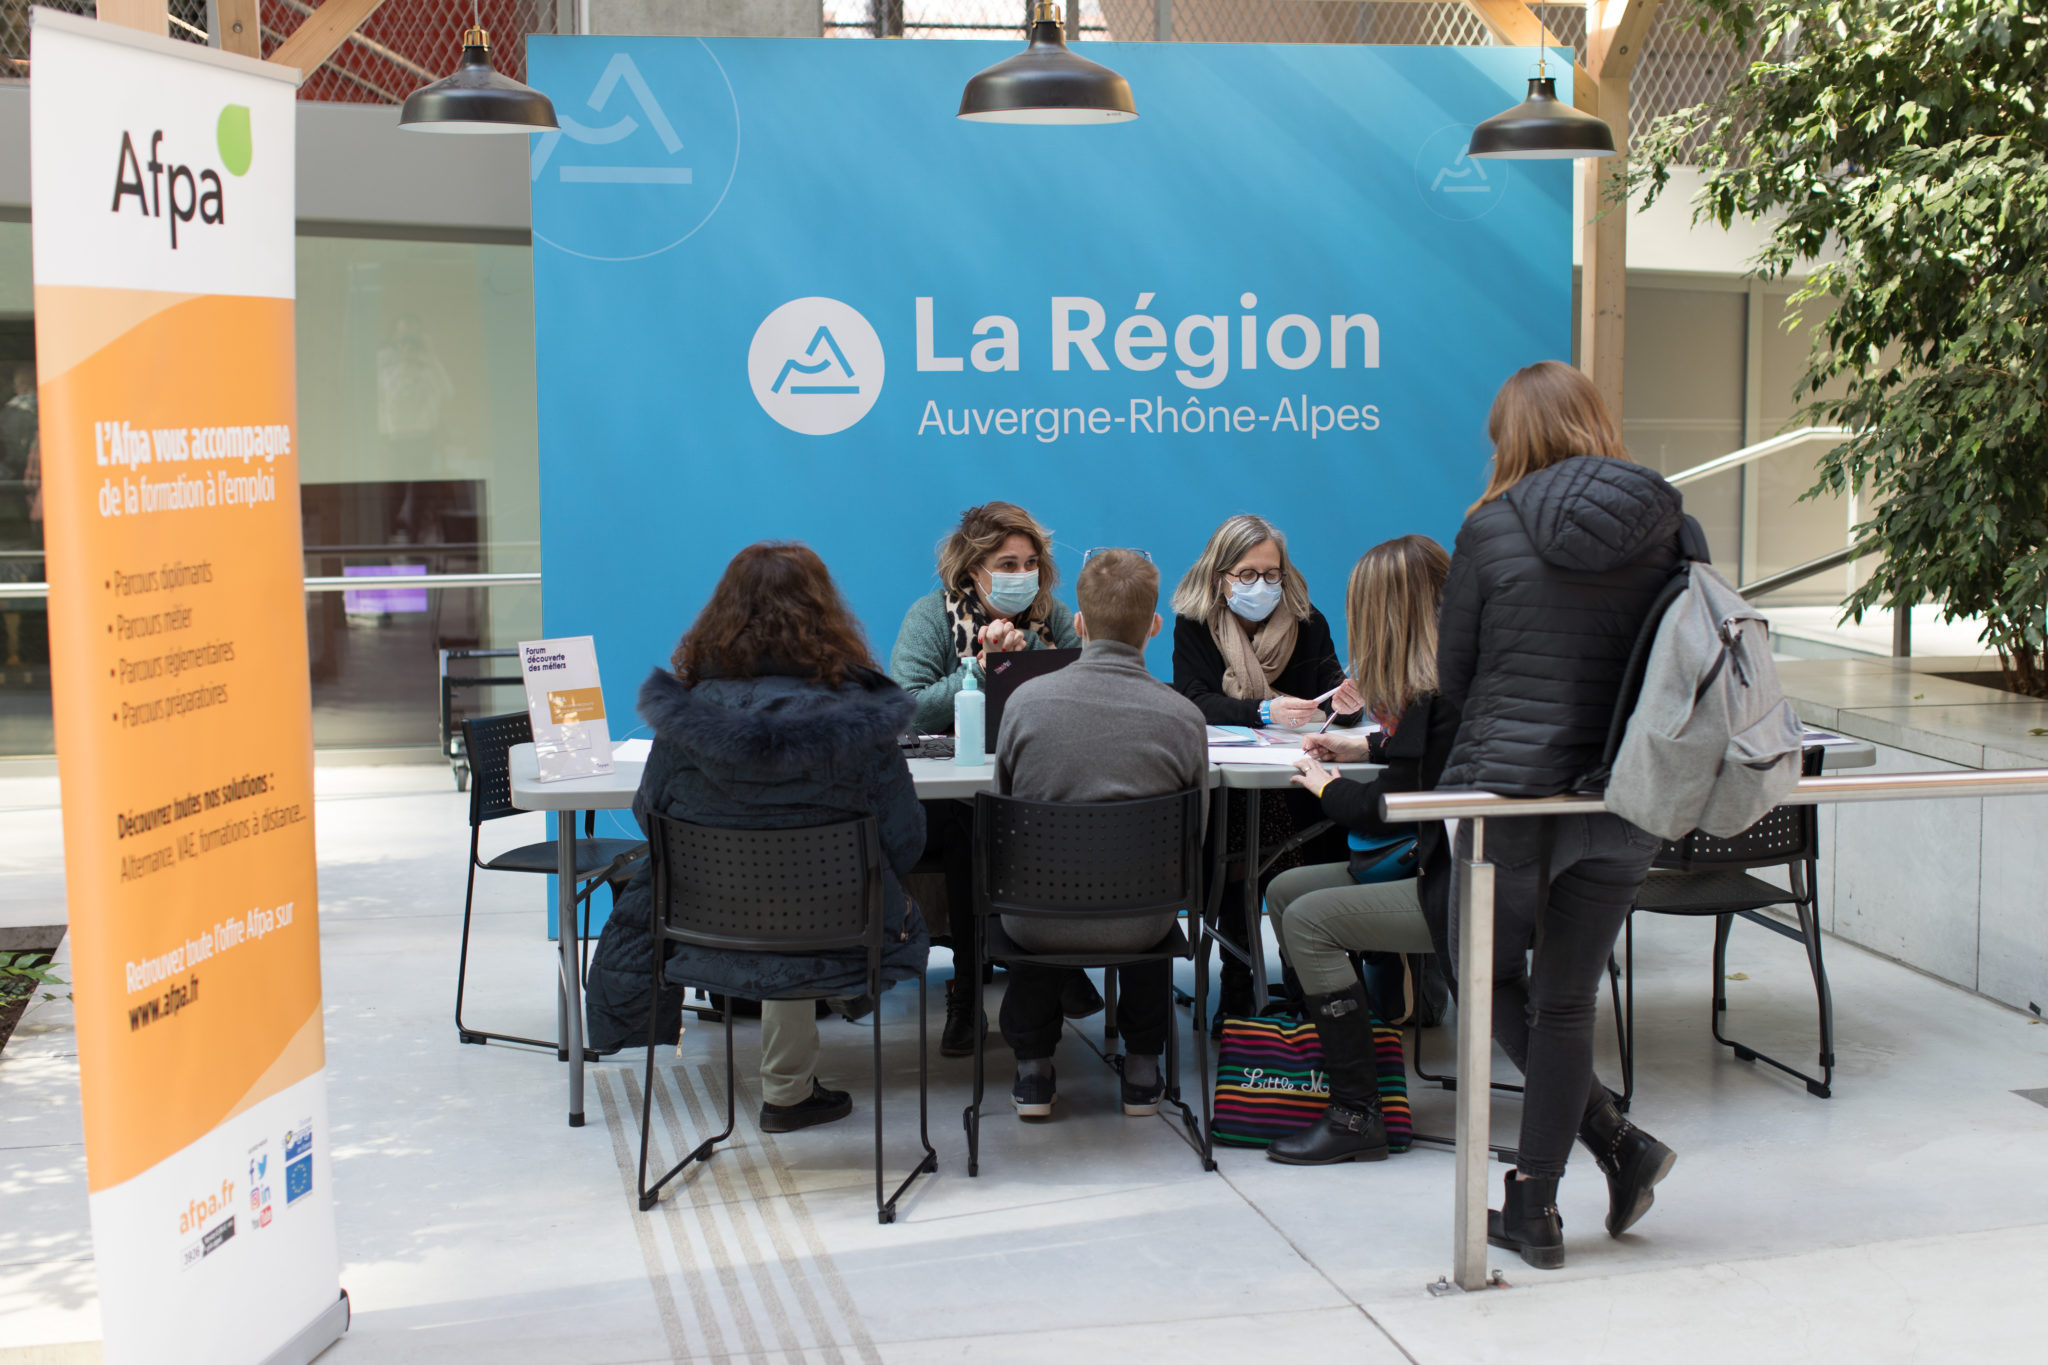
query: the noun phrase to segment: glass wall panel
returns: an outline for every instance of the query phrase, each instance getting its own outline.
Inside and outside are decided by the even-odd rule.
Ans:
[[[42,582],[44,575],[31,282],[28,223],[0,221],[0,756],[53,753],[46,601],[41,597],[9,596],[9,585]]]
[[[298,242],[297,361],[305,568],[309,577],[364,577],[363,590],[307,593],[305,611],[313,691],[315,744],[323,748],[430,746],[440,742],[442,653],[504,648],[539,633],[540,593],[537,583],[424,590],[374,588],[374,577],[396,573],[498,573],[538,571],[538,484],[530,250],[523,245],[302,236]],[[0,222],[0,757],[52,754],[46,603],[41,597],[8,596],[8,584],[43,580],[28,224]],[[519,708],[517,688],[458,689],[457,715]],[[451,673],[511,673],[506,660],[455,658]]]
[[[299,242],[297,332],[306,573],[311,577],[535,571],[539,568],[537,466],[530,250],[521,245],[303,236]],[[439,653],[502,647],[539,633],[538,588],[309,592],[307,606],[316,744],[323,748],[431,745],[439,740]],[[490,711],[519,699],[465,690],[463,700]]]

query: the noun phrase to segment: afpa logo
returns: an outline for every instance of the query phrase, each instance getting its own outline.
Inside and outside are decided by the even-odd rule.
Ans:
[[[146,141],[148,159],[143,161],[131,132],[122,131],[111,209],[117,216],[126,211],[138,212],[144,218],[167,219],[171,249],[178,249],[180,224],[221,225],[227,217],[226,191],[220,173],[215,169],[182,164],[166,151],[164,130],[156,129]],[[216,123],[216,144],[222,166],[233,177],[245,176],[253,161],[253,138],[249,107],[231,104],[223,108]]]
[[[769,314],[755,331],[747,366],[753,392],[765,413],[786,428],[807,435],[831,435],[855,425],[875,405],[884,381],[884,355],[878,335],[861,313],[841,301],[823,297],[806,297],[786,303]]]

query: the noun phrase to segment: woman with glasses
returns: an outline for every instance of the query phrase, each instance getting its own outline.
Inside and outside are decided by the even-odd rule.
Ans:
[[[1306,582],[1288,557],[1285,537],[1277,527],[1257,515],[1238,514],[1220,524],[1174,594],[1173,686],[1197,705],[1210,725],[1301,726],[1320,722],[1335,710],[1335,724],[1356,725],[1362,708],[1339,663],[1328,622],[1311,603]],[[1320,819],[1316,802],[1304,792],[1275,791],[1260,792],[1262,840],[1283,843],[1294,828]],[[1249,1014],[1254,1006],[1250,969],[1233,954],[1225,952],[1217,1016]],[[1237,918],[1243,899],[1242,884],[1225,889],[1225,924]],[[1268,869],[1268,876],[1303,860],[1295,854]],[[1232,850],[1243,843],[1242,823],[1233,819]],[[1321,850],[1332,860],[1341,856],[1340,838]],[[1236,938],[1246,943],[1248,931],[1239,918]]]
[[[953,729],[954,701],[971,669],[979,673],[989,653],[1046,648],[1080,649],[1071,611],[1052,594],[1060,578],[1051,553],[1049,532],[1026,510],[1009,502],[993,501],[965,510],[957,526],[938,544],[938,588],[913,602],[906,614],[890,656],[889,674],[914,700],[911,728],[922,734],[950,734]],[[976,1039],[975,985],[982,980],[971,933],[973,809],[960,801],[926,801],[927,843],[921,865],[944,867],[947,926],[955,973],[946,990],[947,1011],[939,1051],[948,1058],[972,1055]],[[1077,987],[1069,1009],[1091,1014],[1101,1001],[1089,985],[1084,993]]]

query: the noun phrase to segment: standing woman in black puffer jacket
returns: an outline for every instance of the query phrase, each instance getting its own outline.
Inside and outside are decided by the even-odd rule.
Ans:
[[[1521,798],[1576,790],[1601,761],[1628,658],[1652,603],[1681,560],[1681,494],[1657,474],[1631,460],[1597,390],[1576,369],[1548,360],[1518,371],[1501,387],[1488,422],[1495,453],[1491,481],[1458,532],[1440,619],[1439,687],[1463,717],[1440,786],[1478,788]],[[1612,948],[1660,842],[1615,814],[1490,821],[1484,854],[1495,866],[1494,1036],[1526,1078],[1518,1169],[1508,1174],[1503,1209],[1489,1215],[1489,1240],[1540,1268],[1562,1267],[1565,1251],[1555,1195],[1575,1136],[1587,1144],[1609,1179],[1609,1235],[1618,1236],[1645,1213],[1676,1156],[1623,1118],[1592,1065],[1597,993]],[[1468,857],[1471,831],[1460,829],[1457,853]]]

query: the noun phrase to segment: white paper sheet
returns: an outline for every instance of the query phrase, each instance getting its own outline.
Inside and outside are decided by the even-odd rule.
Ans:
[[[1291,767],[1302,754],[1300,747],[1263,747],[1249,748],[1225,746],[1211,746],[1209,750],[1210,763],[1221,765],[1249,765]]]
[[[619,741],[613,745],[612,753],[615,762],[645,763],[651,754],[651,738],[638,738]]]

